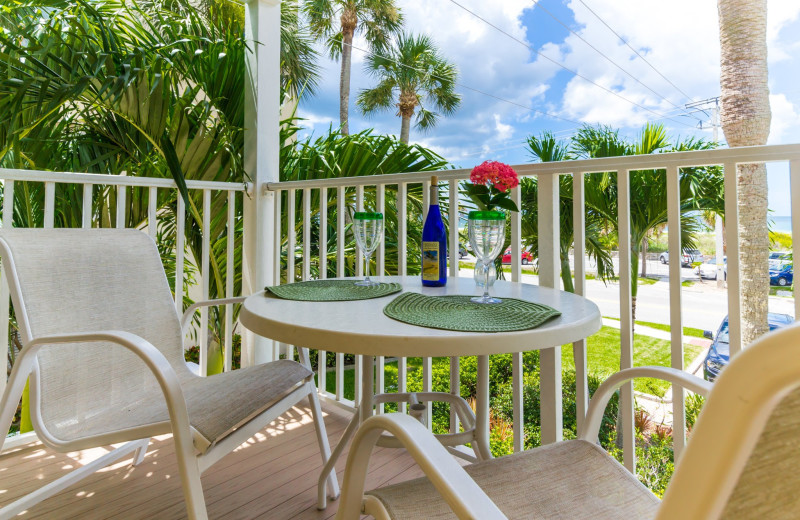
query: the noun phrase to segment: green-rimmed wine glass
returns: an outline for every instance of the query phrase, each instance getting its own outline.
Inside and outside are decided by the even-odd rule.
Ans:
[[[371,281],[369,276],[371,259],[372,254],[379,244],[382,237],[384,225],[383,214],[375,212],[355,212],[353,216],[354,227],[353,228],[357,244],[366,258],[366,278],[362,281],[355,282],[358,286],[372,286],[379,285],[379,282]]]
[[[496,211],[471,211],[468,217],[468,231],[470,243],[478,261],[483,264],[484,282],[484,295],[472,298],[472,302],[485,304],[502,303],[501,299],[489,296],[489,275],[490,267],[499,253],[504,243],[506,214],[502,212]]]

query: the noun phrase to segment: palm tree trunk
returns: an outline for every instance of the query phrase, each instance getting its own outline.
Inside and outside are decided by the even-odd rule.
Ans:
[[[561,254],[561,275],[564,291],[567,292],[574,293],[575,291],[573,279],[569,263],[569,259],[567,255]]]
[[[721,69],[722,127],[729,146],[733,147],[766,144],[771,120],[769,101],[766,34],[767,0],[718,0],[721,52]],[[767,275],[769,242],[767,222],[767,181],[765,165],[740,165],[737,170],[740,254],[741,318],[742,344],[747,345],[769,330],[767,324],[769,281]],[[734,172],[725,172],[728,176]]]
[[[353,31],[345,29],[343,31],[343,42],[341,62],[340,87],[340,117],[341,133],[345,135],[349,135],[349,123],[348,119],[349,111],[349,105],[351,66]]]
[[[647,273],[647,263],[646,258],[648,250],[648,242],[646,237],[642,243],[641,262],[642,264],[641,277],[646,277]]]
[[[401,126],[400,141],[408,145],[409,140],[410,130],[410,123],[411,115],[402,115]]]

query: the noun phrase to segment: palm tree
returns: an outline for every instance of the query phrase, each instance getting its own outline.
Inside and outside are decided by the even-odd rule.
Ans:
[[[394,0],[305,0],[303,9],[307,17],[312,35],[317,39],[324,40],[332,59],[341,58],[340,91],[340,132],[346,136],[349,132],[348,121],[352,46],[354,35],[358,30],[365,37],[371,52],[380,53],[386,49],[393,34],[397,33],[402,28],[402,16]]]
[[[573,177],[562,174],[559,178],[560,204],[560,254],[562,283],[565,291],[574,292],[574,284],[569,262],[569,253],[574,240],[573,205]],[[536,178],[525,177],[520,180],[521,198],[521,232],[522,240],[534,257],[538,259],[538,183]],[[599,279],[606,280],[614,276],[613,263],[609,248],[603,243],[602,234],[604,221],[597,212],[587,210],[585,220],[586,251],[589,257],[594,259],[597,266]],[[552,162],[574,159],[567,142],[559,141],[549,132],[543,132],[538,136],[530,136],[527,140],[529,150],[533,159],[542,162]]]
[[[765,144],[769,134],[771,118],[769,99],[766,34],[767,18],[767,0],[718,0],[721,53],[720,83],[722,107],[721,122],[728,145],[732,147]],[[742,344],[747,345],[768,331],[767,319],[769,286],[767,277],[769,241],[767,218],[767,177],[765,164],[738,165],[737,171],[740,250],[741,328]]]
[[[402,119],[400,139],[404,144],[409,142],[410,121],[417,111],[416,128],[424,131],[436,125],[439,114],[425,107],[427,103],[445,115],[450,115],[460,106],[461,98],[455,91],[457,68],[441,56],[432,40],[426,35],[416,36],[401,33],[385,56],[372,54],[366,59],[365,69],[380,81],[374,88],[362,90],[359,94],[357,102],[364,114],[371,114],[388,109],[394,104],[397,108],[397,114]]]
[[[638,291],[639,257],[649,235],[667,223],[666,173],[662,170],[631,171],[630,180],[631,284],[632,300],[632,311],[634,322]],[[635,143],[629,143],[620,138],[617,131],[601,126],[581,128],[573,139],[572,153],[579,157],[604,157],[705,149],[713,148],[714,143],[690,138],[671,144],[662,125],[646,124]],[[719,167],[683,168],[680,173],[681,245],[685,248],[694,247],[697,233],[703,228],[698,215],[705,209],[723,214],[724,210],[721,197],[723,180]],[[587,209],[587,228],[590,222],[602,222],[602,225],[618,233],[618,195],[615,172],[591,174],[592,180],[585,183],[585,201]]]

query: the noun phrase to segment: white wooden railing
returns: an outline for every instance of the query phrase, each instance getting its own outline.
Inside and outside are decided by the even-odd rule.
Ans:
[[[735,165],[756,162],[786,162],[790,164],[793,235],[800,235],[800,181],[800,145],[782,145],[519,165],[514,166],[520,175],[538,177],[539,284],[550,287],[560,287],[559,228],[559,175],[573,175],[574,263],[575,293],[586,294],[584,177],[595,172],[616,172],[619,191],[619,246],[620,356],[622,369],[633,365],[630,252],[630,177],[638,170],[665,169],[667,176],[668,224],[670,230],[680,229],[679,169],[722,164],[725,172],[725,202],[728,256],[728,305],[731,355],[741,351],[736,185]],[[322,279],[328,274],[328,218],[327,203],[318,208],[319,250],[312,252],[312,192],[317,191],[321,201],[335,200],[337,240],[334,271],[338,277],[345,275],[345,218],[348,190],[355,191],[354,209],[363,209],[365,189],[374,191],[375,211],[385,212],[387,185],[397,194],[397,272],[386,273],[386,251],[383,243],[378,247],[376,262],[379,273],[407,275],[408,219],[407,197],[409,185],[422,184],[423,208],[427,208],[431,171],[375,176],[269,183],[257,189],[276,193],[273,219],[274,243],[266,244],[266,251],[246,253],[272,255],[275,280],[295,281],[298,248],[301,280],[311,279],[313,261]],[[172,180],[132,177],[0,169],[0,178],[4,183],[3,226],[11,223],[13,192],[16,181],[42,182],[45,186],[44,226],[53,227],[55,183],[71,183],[84,185],[83,227],[91,227],[91,196],[94,186],[115,187],[119,210],[125,206],[126,191],[130,188],[148,188],[152,202],[158,189],[177,189]],[[540,360],[542,442],[549,443],[562,439],[561,348],[542,350]],[[671,341],[671,367],[684,370],[682,329],[680,262],[669,262],[669,280]],[[318,385],[323,399],[351,409],[354,402],[344,398],[345,367],[343,354],[335,354],[335,368],[330,374],[326,368],[326,352],[319,352]],[[241,184],[188,181],[188,189],[203,191],[202,217],[204,229],[208,229],[212,191],[228,192],[228,230],[235,229],[235,208],[246,188]],[[621,391],[624,463],[630,470],[635,470],[633,388],[629,383]],[[514,450],[523,450],[523,372],[522,353],[513,354]],[[573,344],[577,383],[576,396],[578,426],[582,425],[589,399],[585,340]],[[436,172],[448,194],[450,223],[459,222],[458,183],[469,177],[469,169]],[[521,221],[518,212],[511,215],[511,281],[521,281]],[[673,389],[675,458],[679,457],[685,443],[683,390]],[[183,200],[178,196],[178,268],[175,285],[176,305],[181,306],[183,294]],[[204,235],[199,268],[202,297],[208,296],[208,272],[209,237]],[[458,276],[458,235],[449,233],[449,276]],[[406,359],[398,358],[398,391],[405,392],[408,370]],[[432,359],[424,359],[422,366],[424,391],[432,389]],[[680,233],[669,233],[669,250],[671,258],[680,258]],[[459,392],[459,360],[451,359],[451,392]],[[149,207],[147,231],[154,236],[159,212],[153,203]],[[384,358],[377,359],[377,392],[385,391]],[[229,370],[232,322],[225,325],[225,360]],[[272,355],[294,357],[294,347],[275,343]],[[355,358],[355,401],[360,400],[360,358]],[[8,313],[8,290],[0,283],[0,313]],[[207,314],[203,314],[201,345],[207,345]],[[281,199],[287,206],[287,233],[283,233]],[[0,319],[0,341],[7,341],[8,324]],[[226,281],[226,296],[233,296],[233,272]],[[233,265],[233,241],[228,241],[228,265]],[[334,392],[326,392],[327,377],[335,377]],[[295,215],[298,192],[302,198],[301,215]],[[800,239],[794,239],[793,253],[800,256]],[[208,353],[201,348],[201,366],[206,367]],[[795,300],[795,315],[800,317],[800,298]],[[286,271],[281,271],[282,254],[286,257]],[[519,189],[511,194],[519,206]],[[362,275],[362,263],[358,261],[356,275]],[[259,258],[248,258],[248,262],[259,262]]]
[[[586,270],[584,180],[587,173],[616,172],[618,187],[620,342],[621,368],[633,367],[633,329],[631,299],[630,178],[638,170],[666,170],[667,179],[668,225],[670,230],[681,229],[679,174],[681,168],[722,165],[725,173],[725,202],[728,267],[728,299],[731,354],[741,351],[740,306],[736,189],[736,164],[761,162],[790,162],[792,208],[800,208],[800,145],[779,145],[530,164],[514,166],[519,175],[538,177],[538,215],[539,285],[560,288],[559,175],[573,175],[574,263],[575,292],[584,296]],[[319,200],[328,201],[329,190],[336,190],[336,275],[344,276],[346,189],[355,189],[355,210],[363,209],[365,189],[375,190],[375,211],[384,212],[386,187],[394,187],[397,194],[397,221],[398,237],[398,268],[396,273],[385,272],[385,250],[382,244],[377,253],[377,271],[386,274],[406,275],[407,221],[406,195],[409,185],[422,184],[423,206],[427,208],[431,171],[388,175],[270,183],[265,187],[276,193],[274,261],[276,280],[295,281],[297,232],[300,228],[300,279],[310,279],[311,263],[318,257],[320,277],[325,277],[327,269],[327,206],[319,207],[320,249],[312,252],[310,238],[313,209],[310,205],[312,190],[319,190]],[[542,443],[556,442],[562,438],[562,396],[560,347],[541,351],[540,360]],[[671,343],[671,367],[685,369],[682,331],[680,262],[669,262],[669,279]],[[632,383],[621,390],[620,410],[622,416],[624,465],[635,471],[634,398]],[[573,344],[577,383],[576,398],[578,428],[582,424],[589,401],[586,342],[580,341]],[[513,355],[513,420],[515,450],[524,449],[523,424],[522,352]],[[319,352],[319,390],[324,399],[350,407],[354,402],[344,399],[344,357],[340,353],[336,357],[334,393],[326,392],[325,352]],[[459,222],[458,184],[469,177],[469,169],[435,172],[448,192],[450,222]],[[680,457],[686,439],[683,389],[675,388],[672,395],[675,460]],[[511,216],[511,281],[521,281],[521,225],[519,212]],[[458,235],[452,231],[449,236],[449,276],[458,276]],[[408,373],[406,359],[398,360],[398,391],[404,391]],[[680,258],[680,233],[669,233],[669,251],[672,258]],[[451,360],[451,392],[457,393],[459,384],[458,358]],[[431,359],[425,359],[422,366],[424,391],[431,388]],[[282,235],[280,200],[283,192],[288,205],[286,235]],[[378,358],[376,391],[384,392],[383,359]],[[792,211],[793,234],[800,235],[800,211]],[[298,220],[294,209],[298,191],[302,194],[302,213]],[[360,361],[356,358],[356,402],[359,398]],[[279,272],[282,254],[287,254],[285,273]],[[800,299],[795,299],[795,315],[800,317]],[[794,240],[794,254],[800,253],[800,240]],[[515,189],[512,196],[519,206],[520,192]]]

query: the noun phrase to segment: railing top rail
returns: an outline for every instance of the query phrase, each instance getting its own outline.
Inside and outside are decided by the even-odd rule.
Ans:
[[[173,179],[119,175],[82,173],[0,168],[0,180],[11,180],[20,181],[107,185],[167,188],[177,188],[177,185]],[[242,183],[211,181],[186,180],[187,189],[199,190],[206,189],[224,191],[246,191],[246,185]]]
[[[800,158],[800,144],[785,144],[675,152],[654,154],[565,161],[546,163],[532,163],[513,166],[520,176],[605,172],[610,171],[665,169],[673,166],[678,168],[720,165],[727,163],[752,163],[786,161]],[[350,186],[407,183],[418,183],[426,181],[435,173],[441,181],[468,179],[471,168],[436,171],[399,173],[392,174],[267,183],[265,189],[274,191],[286,189],[293,189]]]

